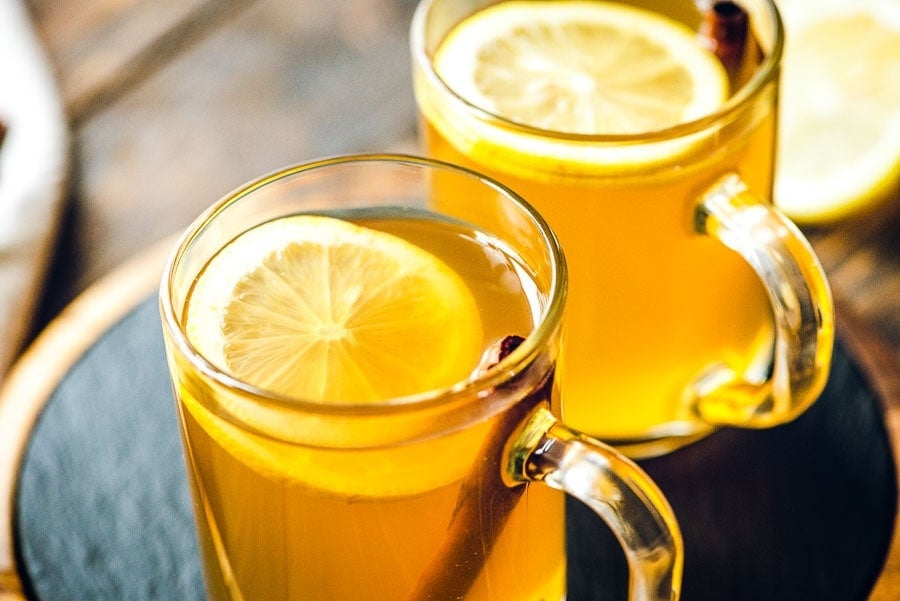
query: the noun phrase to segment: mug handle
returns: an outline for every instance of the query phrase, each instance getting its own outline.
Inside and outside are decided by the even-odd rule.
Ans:
[[[764,285],[772,310],[775,332],[773,353],[769,375],[764,382],[750,382],[723,365],[712,368],[695,381],[688,392],[690,405],[699,417],[710,424],[765,428],[790,421],[807,409],[821,393],[827,380],[834,340],[834,320],[832,299],[823,269],[809,243],[796,226],[770,203],[753,194],[737,174],[731,172],[720,179],[703,195],[694,212],[694,228],[697,233],[711,236],[739,254],[755,271]]]
[[[630,574],[629,599],[644,601],[676,601],[680,595],[683,566],[683,544],[679,525],[667,500],[649,476],[634,463],[610,447],[565,426],[543,405],[531,413],[512,440],[508,449],[505,475],[512,485],[530,482],[541,482],[576,497],[599,515],[615,535],[625,554]]]

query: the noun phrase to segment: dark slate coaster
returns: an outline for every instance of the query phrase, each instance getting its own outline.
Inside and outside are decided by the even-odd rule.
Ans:
[[[111,328],[73,367],[54,392],[35,429],[21,468],[17,496],[16,530],[18,550],[26,572],[26,584],[35,598],[48,600],[121,599],[203,599],[204,595],[175,408],[166,369],[160,322],[155,298],[149,299]]]
[[[149,298],[118,322],[75,364],[53,394],[34,431],[20,473],[15,522],[17,549],[28,594],[36,600],[99,599],[203,599],[203,589],[178,429],[167,374],[155,298]],[[896,508],[897,482],[879,402],[840,345],[827,389],[817,405],[794,423],[767,431],[724,430],[684,450],[642,463],[670,499],[684,530],[686,553],[684,595],[685,601],[863,600],[880,571],[890,538]],[[624,561],[613,538],[586,509],[574,502],[569,504],[570,601],[624,599],[626,583]]]
[[[765,431],[723,429],[704,440],[668,455],[640,463],[663,490],[679,519],[685,542],[685,571],[682,598],[686,601],[861,601],[866,599],[882,568],[890,542],[897,506],[896,472],[880,403],[842,346],[837,346],[827,388],[813,407],[792,423]],[[620,600],[626,597],[624,560],[616,556],[611,536],[594,522],[587,510],[572,503],[568,528],[577,538],[570,553],[571,600]],[[601,566],[602,579],[596,578],[599,553],[616,558],[612,566]]]

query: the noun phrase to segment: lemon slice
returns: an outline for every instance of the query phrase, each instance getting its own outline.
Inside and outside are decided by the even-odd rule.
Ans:
[[[797,12],[802,5],[792,5],[785,15],[788,34],[782,80],[781,115],[778,153],[779,159],[775,184],[775,203],[790,217],[801,224],[826,224],[855,213],[872,209],[900,193],[900,14],[895,3],[883,2],[884,10],[893,11],[893,18],[878,11],[877,2],[850,11],[829,11],[814,18]],[[805,12],[816,11],[817,3],[810,3]]]
[[[185,320],[188,339],[212,363],[254,386],[296,398],[326,402],[371,402],[443,388],[467,378],[479,360],[482,340],[481,322],[475,300],[462,278],[434,255],[393,235],[329,217],[304,215],[283,218],[263,224],[239,236],[211,260],[194,286]]]
[[[713,54],[698,45],[694,31],[677,22],[642,9],[605,2],[535,2],[506,2],[482,10],[460,24],[445,38],[434,58],[436,72],[464,99],[493,113],[522,124],[556,132],[583,134],[638,134],[664,129],[712,112],[723,103],[728,92],[727,74]]]
[[[634,143],[599,144],[592,138],[579,139],[576,135],[621,135],[644,134],[666,129],[715,111],[724,103],[730,90],[727,74],[713,53],[698,43],[695,33],[680,23],[645,10],[607,2],[510,1],[484,8],[456,25],[438,47],[433,58],[434,71],[455,94],[443,94],[418,75],[415,82],[418,104],[424,116],[459,152],[510,175],[556,181],[595,175],[643,173],[649,166],[678,159],[705,141],[703,134]],[[458,97],[507,121],[491,121],[459,101]],[[517,123],[521,128],[510,128],[506,122]]]

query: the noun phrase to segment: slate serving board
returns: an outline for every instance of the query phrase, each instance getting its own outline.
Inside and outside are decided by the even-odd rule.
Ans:
[[[37,600],[98,599],[203,599],[203,587],[175,413],[167,376],[156,299],[150,295],[109,328],[75,362],[51,394],[33,430],[20,467],[13,519],[16,553],[26,595]],[[814,407],[794,423],[767,431],[724,430],[676,453],[641,463],[664,490],[678,515],[685,537],[684,601],[718,600],[863,600],[882,567],[896,511],[897,482],[879,402],[844,349],[838,345],[828,388]],[[611,535],[583,507],[572,501],[569,508],[570,601],[623,599],[626,588],[625,563]]]

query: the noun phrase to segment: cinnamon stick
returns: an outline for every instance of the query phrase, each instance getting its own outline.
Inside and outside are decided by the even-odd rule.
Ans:
[[[501,475],[505,465],[504,447],[514,431],[536,406],[549,401],[553,378],[552,370],[539,387],[500,416],[485,440],[477,456],[477,462],[462,484],[454,513],[444,542],[431,561],[407,601],[431,601],[464,598],[482,570],[513,509],[525,491],[525,485],[509,486],[503,482]],[[509,335],[502,341],[498,362],[520,345],[524,338]]]
[[[718,58],[728,74],[732,92],[741,87],[753,74],[760,59],[760,49],[751,31],[749,16],[745,9],[736,2],[729,0],[722,0],[714,3],[705,13],[700,29],[700,34],[706,45]]]

